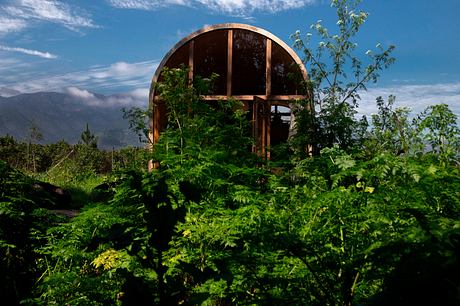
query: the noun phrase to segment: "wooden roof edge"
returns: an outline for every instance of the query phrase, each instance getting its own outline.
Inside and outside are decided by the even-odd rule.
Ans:
[[[158,66],[152,78],[149,95],[149,104],[153,103],[154,93],[154,86],[163,68],[171,56],[181,47],[190,41],[203,34],[214,31],[218,30],[229,29],[239,29],[251,31],[257,33],[266,37],[277,43],[279,45],[287,52],[298,65],[301,71],[303,77],[306,81],[308,78],[308,74],[304,65],[302,61],[295,51],[282,40],[270,32],[261,28],[254,26],[245,24],[237,23],[224,23],[220,24],[217,24],[204,27],[190,34],[182,39],[171,48],[166,54]]]

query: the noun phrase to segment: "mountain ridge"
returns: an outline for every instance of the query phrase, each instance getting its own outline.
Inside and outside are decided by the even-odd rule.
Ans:
[[[83,130],[88,123],[90,129],[98,138],[98,146],[103,149],[120,148],[126,146],[142,146],[137,137],[129,128],[129,123],[123,118],[122,107],[139,106],[142,102],[140,98],[127,94],[122,94],[107,96],[74,88],[66,92],[46,92],[24,93],[7,97],[0,96],[0,136],[10,135],[19,140],[28,140],[31,126],[37,127],[43,136],[42,144],[51,143],[63,140],[73,144],[78,142]]]

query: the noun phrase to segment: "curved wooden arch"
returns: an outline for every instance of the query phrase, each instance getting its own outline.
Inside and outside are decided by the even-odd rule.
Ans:
[[[194,32],[179,41],[164,57],[157,68],[152,78],[149,95],[149,104],[152,106],[155,94],[155,88],[154,84],[157,82],[162,70],[168,61],[176,51],[187,43],[193,40],[197,37],[206,33],[218,30],[229,30],[240,29],[250,31],[261,35],[275,42],[285,50],[299,67],[305,81],[308,79],[308,74],[301,60],[295,51],[279,38],[273,34],[261,28],[245,24],[233,23],[225,23],[221,24],[218,24],[205,27]]]
[[[194,54],[193,54],[195,39],[200,36],[214,31],[223,30],[228,30],[227,55],[227,90],[226,95],[211,95],[203,96],[203,100],[214,101],[232,97],[244,102],[245,108],[249,109],[252,114],[253,136],[258,141],[253,148],[253,152],[270,159],[270,113],[271,105],[277,105],[289,107],[291,101],[297,99],[305,99],[312,96],[309,93],[300,95],[297,91],[289,94],[279,95],[273,95],[271,91],[272,85],[271,77],[272,49],[273,42],[277,44],[281,49],[285,51],[292,61],[298,66],[302,79],[308,82],[308,73],[297,53],[283,41],[273,34],[263,29],[250,25],[235,23],[224,23],[205,27],[192,33],[179,41],[164,57],[157,68],[152,78],[149,95],[149,106],[152,112],[150,124],[150,133],[149,138],[152,145],[158,141],[160,133],[165,125],[164,118],[166,110],[164,105],[155,94],[155,84],[158,80],[163,69],[169,61],[181,47],[190,43],[188,59],[188,66],[190,66],[189,79],[193,80],[194,60]],[[232,68],[233,36],[231,36],[234,30],[243,30],[251,32],[263,37],[266,41],[266,58],[265,73],[266,77],[265,90],[265,94],[259,95],[234,95],[232,88]],[[151,164],[149,168],[156,167],[156,164]]]

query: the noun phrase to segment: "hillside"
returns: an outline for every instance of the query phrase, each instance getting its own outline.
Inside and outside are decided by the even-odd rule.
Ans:
[[[129,131],[128,122],[122,118],[121,108],[134,100],[131,96],[123,95],[105,96],[91,93],[84,91],[86,95],[79,95],[69,91],[68,93],[46,92],[41,92],[5,97],[0,97],[0,135],[10,135],[18,139],[28,139],[29,128],[33,125],[37,126],[43,135],[43,143],[52,143],[63,139],[71,144],[79,141],[81,133],[88,122],[91,131],[98,137],[99,148],[111,149],[113,147],[117,148],[129,145],[137,146],[141,145],[136,135]]]

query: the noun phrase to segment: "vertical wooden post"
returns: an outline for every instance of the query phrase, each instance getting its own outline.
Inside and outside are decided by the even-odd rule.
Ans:
[[[155,101],[153,97],[152,96],[153,112],[151,124],[151,128],[149,134],[150,143],[149,145],[151,150],[153,150],[156,143],[158,143],[162,126],[161,117],[162,108],[161,110],[162,102],[160,101]],[[150,172],[154,169],[160,168],[159,167],[159,162],[157,161],[149,160],[148,165],[148,171]]]
[[[162,103],[160,102],[154,102],[154,111],[153,130],[153,142],[155,145],[158,141],[160,136],[161,124],[160,119],[161,121],[160,107],[159,103]]]
[[[233,55],[233,30],[228,30],[227,55],[227,84],[227,89],[226,93],[228,97],[232,95],[232,75]]]
[[[271,95],[271,65],[272,45],[272,40],[271,40],[267,38],[266,41],[266,92],[267,100],[269,100],[269,96]]]
[[[268,127],[269,123],[269,119],[267,119],[267,110],[270,104],[267,100],[261,97],[255,96],[253,101],[254,105],[253,110],[253,116],[255,129],[254,132],[254,137],[256,140],[256,147],[254,151],[260,156],[267,159],[267,145],[269,144],[269,140],[267,138],[267,132],[270,132]]]
[[[151,88],[149,95],[149,111],[151,112],[150,116],[149,125],[149,133],[148,137],[149,143],[149,149],[153,149],[153,145],[155,144],[155,138],[154,136],[156,123],[155,125],[155,117],[156,109],[155,98],[153,93],[155,84],[154,86],[152,83]]]
[[[263,101],[261,102],[262,114],[262,123],[261,142],[261,155],[264,159],[266,156],[266,136],[267,128],[266,111],[267,101]]]
[[[193,82],[194,70],[194,40],[191,40],[189,46],[189,56],[188,61],[189,71],[188,76],[189,80],[189,84],[192,84]]]
[[[266,148],[264,149],[265,157],[270,160],[271,133],[271,105],[270,101],[271,89],[271,69],[272,47],[272,40],[268,38],[266,40],[266,93],[267,101],[265,101],[264,117],[265,121],[263,126],[266,127],[265,135],[266,139]]]
[[[252,125],[253,129],[253,136],[255,143],[253,146],[253,153],[257,153],[258,147],[259,146],[258,139],[258,103],[254,98],[253,103]]]
[[[189,44],[189,53],[188,64],[189,68],[188,77],[188,82],[189,86],[193,87],[194,69],[194,40],[191,40]],[[191,101],[188,101],[188,114],[190,115],[192,112],[192,108]]]
[[[266,131],[267,137],[267,147],[266,158],[269,159],[270,159],[271,155],[270,157],[271,136],[271,102],[269,101],[268,100],[266,105],[267,107],[267,115],[266,113],[267,121],[267,133]]]

